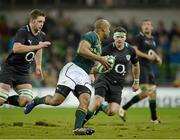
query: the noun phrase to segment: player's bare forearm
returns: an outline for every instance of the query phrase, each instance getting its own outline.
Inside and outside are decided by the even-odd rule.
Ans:
[[[14,53],[23,53],[30,52],[44,48],[49,46],[50,45],[52,44],[48,41],[44,41],[46,42],[39,42],[39,44],[37,45],[26,45],[19,43],[14,43],[13,50]]]
[[[40,49],[38,45],[31,45],[27,46],[29,45],[24,45],[20,43],[14,43],[13,50],[14,53],[24,53],[34,51]]]
[[[41,68],[42,58],[42,49],[41,49],[37,51],[35,59],[36,65],[37,68]]]
[[[138,47],[134,47],[134,48],[136,52],[136,53],[139,57],[148,58],[148,55],[145,53],[144,53],[137,48]]]
[[[132,87],[132,89],[134,92],[138,90],[139,88],[139,82],[140,70],[140,66],[138,61],[135,65],[134,63],[132,67],[133,78],[134,76],[134,81]]]
[[[96,61],[99,61],[100,58],[101,57],[91,52],[90,48],[91,46],[88,42],[83,40],[84,41],[81,41],[79,46],[78,53],[88,59]]]
[[[140,65],[138,61],[137,63],[132,65],[132,71],[134,80],[135,79],[139,79],[140,75]]]
[[[154,53],[156,59],[155,60],[161,65],[162,64],[162,60],[160,56],[155,52]]]
[[[91,60],[96,61],[98,61],[105,66],[106,69],[110,69],[111,67],[111,63],[104,57],[102,57],[93,53],[92,51],[91,53],[90,47],[91,49],[91,44],[88,42],[84,40],[82,42],[81,40],[77,53],[78,53],[84,57]]]
[[[96,65],[94,65],[91,70],[90,73],[91,74],[96,74],[97,72],[97,70]]]

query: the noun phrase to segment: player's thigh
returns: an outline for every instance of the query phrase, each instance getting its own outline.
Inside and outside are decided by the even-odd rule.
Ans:
[[[63,85],[70,88],[70,89],[75,90],[76,85],[80,85],[85,86],[91,90],[92,90],[90,84],[91,86],[91,82],[87,73],[82,69],[78,66],[73,63],[69,63],[65,65],[61,71],[59,75],[59,77],[57,85]]]
[[[149,72],[147,71],[149,71],[148,67],[142,66],[141,64],[140,71],[140,84],[148,84],[149,82]]]
[[[109,103],[113,103],[113,102],[118,104],[122,103],[121,102],[122,91],[123,87],[118,85],[111,85],[113,84],[109,85],[109,89],[110,87],[108,94],[107,92],[105,100]]]
[[[102,79],[98,79],[95,83],[94,86],[95,84],[95,95],[98,95],[98,97],[106,98],[105,97],[108,90],[108,88],[107,81]]]
[[[7,100],[8,96],[12,83],[12,74],[13,76],[12,71],[12,67],[8,66],[10,65],[4,64],[2,66],[1,64],[0,75],[0,104],[2,104]]]
[[[13,72],[13,67],[8,65],[9,64],[2,64],[0,71],[0,83],[7,84],[8,85],[12,85],[13,75],[14,75]]]

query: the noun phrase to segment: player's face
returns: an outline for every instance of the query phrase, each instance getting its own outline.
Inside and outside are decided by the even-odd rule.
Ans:
[[[37,18],[33,20],[34,29],[36,32],[41,31],[41,30],[43,27],[45,21],[45,17],[41,16],[38,16]]]
[[[153,29],[152,22],[150,21],[144,21],[142,25],[142,32],[146,34],[147,34],[151,33]]]
[[[113,37],[115,43],[117,47],[119,47],[123,46],[126,40],[126,35],[127,34],[123,33],[119,35],[116,35],[116,32]]]
[[[110,24],[108,22],[107,26],[103,29],[103,39],[105,40],[109,38],[110,34]]]

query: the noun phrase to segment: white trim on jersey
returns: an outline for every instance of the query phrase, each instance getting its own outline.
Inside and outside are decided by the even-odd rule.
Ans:
[[[30,31],[29,26],[27,25],[26,26],[29,33]]]

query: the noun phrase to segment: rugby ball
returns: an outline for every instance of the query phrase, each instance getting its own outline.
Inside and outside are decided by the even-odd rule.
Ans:
[[[155,60],[155,54],[154,50],[150,49],[148,52],[148,55],[150,55],[154,57]]]
[[[151,49],[148,51],[148,55],[155,55],[155,54],[154,50]]]
[[[111,68],[109,69],[107,69],[103,66],[105,65],[102,65],[99,61],[96,67],[98,73],[103,73],[110,72],[112,69],[115,63],[115,57],[111,55],[109,56],[108,54],[105,58],[111,63]]]

